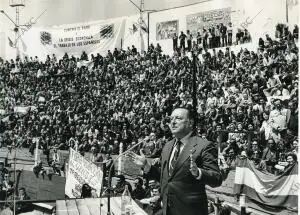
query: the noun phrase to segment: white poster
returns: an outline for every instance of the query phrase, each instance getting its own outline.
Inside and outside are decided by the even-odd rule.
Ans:
[[[98,196],[100,193],[101,186],[103,175],[103,173],[101,169],[94,164],[87,160],[77,152],[75,150],[71,149],[70,150],[69,162],[68,167],[67,176],[65,188],[65,194],[70,198],[80,198],[81,194],[82,185],[86,183],[87,184],[93,189],[95,189],[95,190]]]
[[[69,55],[80,56],[84,50],[89,55],[94,53],[106,54],[108,49],[109,50],[113,51],[114,48],[119,48],[121,43],[121,39],[123,36],[124,32],[125,18],[117,18],[117,19],[98,21],[57,26],[52,26],[47,28],[35,27],[32,28],[22,36],[22,38],[27,47],[21,47],[23,54],[30,56],[37,56],[43,60],[48,55],[56,54],[57,57],[61,57],[67,52]]]

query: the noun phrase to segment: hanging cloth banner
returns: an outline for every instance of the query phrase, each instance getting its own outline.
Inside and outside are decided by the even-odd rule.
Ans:
[[[25,51],[28,56],[37,56],[43,60],[48,55],[54,54],[58,57],[62,57],[67,52],[69,55],[80,56],[84,50],[88,55],[94,53],[106,54],[108,49],[109,50],[113,51],[114,48],[119,48],[121,43],[121,39],[124,33],[125,18],[119,18],[115,19],[107,20],[89,22],[48,27],[48,28],[33,27],[30,31],[26,32],[22,37],[22,41],[26,44],[26,50],[21,51]]]
[[[234,187],[234,194],[244,193],[249,198],[266,206],[292,208],[297,208],[298,202],[298,189],[299,185],[298,178],[298,164],[293,165],[288,168],[281,174],[277,176],[257,170],[254,165],[250,160],[246,159],[237,159],[237,164],[235,176]]]
[[[65,194],[70,198],[80,198],[81,194],[82,185],[84,184],[88,184],[91,188],[95,190],[96,194],[100,194],[101,187],[103,175],[103,173],[101,169],[91,162],[87,160],[77,152],[71,148],[70,151],[68,167],[67,174],[65,189]]]

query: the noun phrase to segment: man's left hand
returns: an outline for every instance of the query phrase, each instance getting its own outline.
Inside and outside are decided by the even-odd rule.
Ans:
[[[190,169],[189,169],[192,175],[196,178],[200,177],[199,176],[199,170],[192,155],[190,155]]]

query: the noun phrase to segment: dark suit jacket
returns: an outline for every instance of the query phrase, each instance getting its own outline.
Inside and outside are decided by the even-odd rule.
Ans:
[[[222,182],[222,176],[217,163],[217,150],[213,143],[196,136],[191,136],[179,156],[173,172],[169,177],[169,159],[175,140],[168,142],[164,147],[161,158],[161,169],[152,167],[148,173],[149,177],[160,179],[161,185],[161,191],[163,206],[163,215],[181,215],[185,214],[190,215],[208,215],[208,205],[205,187],[207,185],[214,187],[220,186]],[[202,171],[202,175],[200,180],[195,179],[189,171],[190,165],[190,154],[193,154],[197,165]]]
[[[32,203],[28,202],[18,202],[16,205],[16,214],[29,212],[33,210],[34,208]],[[26,194],[23,199],[24,200],[30,200],[30,197]],[[20,200],[19,196],[18,198],[17,196],[17,200]]]

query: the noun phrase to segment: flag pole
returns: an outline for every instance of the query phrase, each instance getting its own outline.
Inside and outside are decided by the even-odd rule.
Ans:
[[[196,132],[198,120],[197,111],[197,85],[196,87],[197,81],[197,75],[196,77],[197,69],[197,64],[196,59],[197,57],[195,52],[193,50],[192,53],[193,64],[192,83],[192,94],[193,104],[194,120],[194,129]]]
[[[38,163],[38,150],[39,144],[39,140],[36,141],[36,146],[35,159],[35,165],[39,164]]]
[[[123,162],[122,163],[123,160],[121,155],[123,154],[123,148],[124,146],[122,141],[119,146],[119,151],[118,166],[118,172],[117,170],[118,174],[118,175],[122,174],[122,170]]]
[[[14,146],[14,185],[13,200],[13,215],[17,214],[16,213],[16,195],[17,191],[16,189],[17,185],[16,180],[16,149],[17,151],[16,146],[16,144],[14,144],[13,148]]]

